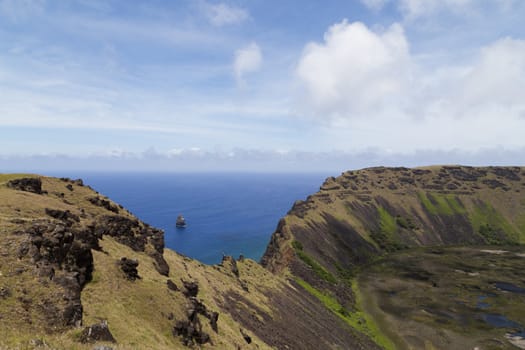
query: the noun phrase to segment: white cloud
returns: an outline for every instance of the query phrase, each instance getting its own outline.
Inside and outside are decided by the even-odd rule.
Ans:
[[[210,23],[216,26],[221,26],[231,24],[237,24],[245,21],[250,18],[248,11],[242,8],[228,5],[223,3],[212,4],[205,2],[202,5],[204,12]]]
[[[402,151],[417,148],[450,149],[456,147],[463,149],[478,149],[487,145],[498,145],[512,147],[524,146],[522,132],[525,126],[525,40],[502,38],[474,52],[460,64],[454,61],[453,53],[447,60],[428,64],[409,54],[407,40],[400,25],[395,25],[381,33],[371,32],[364,24],[342,22],[329,28],[322,43],[311,43],[306,46],[297,69],[300,84],[305,93],[299,102],[304,111],[326,123],[325,127],[334,136],[330,139],[334,146],[343,149],[374,146]]]
[[[470,106],[488,105],[515,106],[520,106],[525,109],[525,41],[508,38],[504,38],[482,49],[478,60],[465,77],[463,84],[463,104]]]
[[[234,72],[236,80],[239,85],[244,85],[244,74],[249,73],[255,72],[259,70],[262,64],[262,53],[260,47],[256,43],[252,42],[252,43],[245,47],[240,49],[235,52],[234,63]]]
[[[418,107],[428,116],[435,115],[443,117],[448,115],[454,118],[468,118],[473,119],[490,118],[495,122],[515,119],[519,120],[525,111],[525,41],[508,38],[503,38],[481,49],[469,64],[463,67],[443,67],[436,73],[427,72],[425,78],[421,83],[424,101],[413,100],[413,104]]]
[[[325,34],[323,43],[309,43],[305,48],[297,68],[297,74],[305,89],[308,99],[319,114],[340,118],[353,117],[366,114],[372,110],[379,110],[393,100],[400,101],[409,82],[411,66],[408,44],[401,26],[396,23],[382,33],[375,33],[371,31],[363,24],[358,22],[349,24],[346,20],[332,26]]]
[[[375,33],[359,22],[350,24],[345,21],[331,26],[325,35],[323,43],[309,43],[305,48],[297,69],[298,78],[306,94],[301,103],[315,115],[328,119],[335,123],[360,117],[379,118],[385,115],[409,119],[434,118],[474,118],[481,115],[516,119],[525,113],[525,41],[508,38],[501,39],[479,50],[469,61],[460,66],[450,62],[443,62],[438,66],[427,67],[410,55],[407,40],[400,25],[396,24],[381,33]],[[305,106],[304,100],[309,101]]]

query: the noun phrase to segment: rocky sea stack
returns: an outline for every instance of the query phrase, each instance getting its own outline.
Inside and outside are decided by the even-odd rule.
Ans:
[[[105,348],[132,349],[216,348],[221,349],[468,349],[509,349],[522,346],[521,332],[525,323],[525,247],[525,169],[517,167],[479,167],[445,166],[413,169],[403,168],[374,168],[346,172],[336,178],[328,178],[318,192],[297,203],[278,224],[260,264],[249,259],[225,257],[220,265],[208,266],[164,248],[163,232],[139,220],[125,209],[77,180],[27,175],[0,175],[0,348],[35,348],[82,349]]]

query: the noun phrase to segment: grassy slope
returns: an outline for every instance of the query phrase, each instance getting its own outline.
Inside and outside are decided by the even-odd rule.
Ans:
[[[0,175],[0,234],[0,287],[9,287],[11,295],[0,301],[0,348],[31,348],[30,339],[42,339],[52,347],[62,349],[92,349],[93,345],[82,345],[77,342],[81,329],[73,329],[64,333],[49,334],[44,328],[45,318],[38,308],[39,302],[45,298],[57,299],[61,292],[53,282],[43,285],[33,273],[35,267],[26,259],[20,260],[16,259],[16,250],[25,237],[15,233],[36,219],[49,219],[45,214],[45,208],[68,210],[75,214],[80,215],[80,208],[85,208],[88,218],[95,218],[99,215],[112,214],[101,208],[92,205],[85,199],[96,194],[87,187],[74,185],[74,191],[66,190],[66,183],[54,178],[41,177],[46,195],[41,195],[9,189],[5,186],[5,182],[20,175]],[[119,344],[114,349],[150,349],[153,343],[156,349],[171,349],[184,348],[178,338],[173,337],[171,331],[176,320],[184,320],[189,303],[182,293],[169,291],[166,284],[168,278],[160,275],[154,268],[152,258],[141,252],[136,252],[106,236],[101,240],[102,252],[93,251],[95,269],[92,281],[86,285],[82,293],[82,302],[84,309],[84,324],[89,325],[104,319],[108,320],[109,327]],[[205,331],[210,334],[214,345],[225,349],[238,347],[265,349],[270,348],[247,330],[243,331],[253,339],[252,345],[247,345],[239,329],[243,327],[220,309],[218,304],[226,290],[233,290],[241,294],[245,293],[234,275],[222,266],[207,266],[181,256],[167,249],[164,255],[171,269],[170,277],[181,290],[181,279],[198,282],[200,289],[198,296],[210,311],[219,311],[219,334],[214,333],[205,318],[201,319]],[[283,279],[277,278],[253,261],[247,260],[238,263],[241,276],[250,289],[249,301],[266,311],[264,291],[270,288],[278,288],[279,283],[286,283]],[[123,256],[139,260],[138,274],[143,278],[134,282],[126,280],[115,262]],[[32,300],[31,307],[26,311],[20,301],[21,297]],[[121,210],[120,215],[132,217],[129,213]],[[173,313],[174,319],[168,320],[169,313]],[[15,271],[20,268],[25,269],[21,274]],[[201,348],[212,348],[208,343]]]
[[[83,291],[82,298],[85,309],[85,320],[88,325],[101,319],[107,319],[115,338],[121,343],[139,349],[150,349],[149,344],[156,344],[156,349],[165,349],[182,348],[179,339],[172,337],[171,332],[174,322],[168,319],[169,313],[173,313],[175,320],[183,319],[188,305],[187,299],[179,292],[170,291],[166,286],[167,277],[159,275],[154,269],[149,257],[142,253],[137,253],[109,238],[105,238],[102,243],[102,247],[108,254],[95,252],[95,263],[98,268],[95,273],[93,281]],[[204,330],[212,336],[213,344],[220,348],[233,348],[246,345],[239,331],[242,326],[233,321],[229,315],[221,311],[215,300],[230,289],[243,293],[234,276],[223,267],[205,266],[195,261],[181,256],[170,250],[166,250],[165,256],[171,270],[169,278],[182,290],[181,279],[199,282],[199,292],[198,296],[211,311],[219,311],[219,333],[215,334],[204,318],[202,321]],[[253,261],[247,260],[238,264],[241,275],[253,289],[255,284],[266,288],[279,283]],[[120,274],[115,264],[115,258],[121,256],[139,259],[139,274],[143,279],[133,282],[113,277]],[[265,305],[264,296],[251,292],[250,300],[261,307]],[[254,340],[253,347],[264,349],[269,348],[250,332],[246,331]],[[202,348],[211,348],[209,344]]]

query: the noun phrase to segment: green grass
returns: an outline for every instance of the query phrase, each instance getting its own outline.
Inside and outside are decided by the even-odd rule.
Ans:
[[[354,311],[350,311],[344,308],[333,296],[318,290],[305,281],[297,277],[296,282],[308,292],[322,302],[325,307],[334,313],[354,329],[358,332],[366,335],[372,339],[378,345],[387,350],[393,350],[396,348],[391,341],[382,333],[380,331],[377,325],[369,315],[363,312],[358,309]],[[360,297],[357,285],[355,282],[352,287],[356,296],[358,305],[359,305]]]
[[[418,196],[420,200],[421,203],[426,210],[428,212],[433,215],[437,215],[438,213],[437,209],[429,199],[428,196],[430,194],[421,193],[423,192],[418,192]]]
[[[494,245],[508,244],[512,242],[510,242],[504,239],[502,240],[498,229],[493,227],[489,224],[484,224],[479,227],[479,234],[484,237],[486,242],[489,244]]]
[[[457,214],[464,214],[467,212],[465,208],[460,203],[455,195],[449,194],[444,195],[435,193],[426,193],[419,192],[418,195],[420,201],[426,210],[428,212],[433,215],[444,215],[449,216]]]
[[[311,267],[314,272],[321,278],[325,280],[330,283],[335,284],[337,283],[337,279],[328,271],[323,267],[316,261],[302,250],[295,249],[295,251],[298,257],[310,267]]]
[[[417,227],[411,218],[407,218],[400,216],[396,216],[396,223],[399,227],[410,230],[414,230],[418,228]]]
[[[346,269],[342,267],[339,263],[335,263],[335,266],[338,272],[338,275],[345,283],[350,284],[352,279],[354,278],[356,273],[356,269]]]
[[[398,223],[395,217],[394,217],[385,209],[381,207],[378,207],[379,221],[379,230],[370,233],[370,237],[378,244],[380,248],[390,252],[396,251],[405,248],[399,241],[397,236],[398,228]]]
[[[521,244],[525,243],[525,213],[521,215],[516,219],[516,224],[518,228],[519,232],[518,231],[519,237],[519,243]]]
[[[489,244],[501,244],[518,243],[522,242],[522,237],[524,233],[518,231],[493,207],[489,203],[484,203],[474,208],[470,215],[471,222],[476,233],[477,232],[485,238]]]
[[[333,284],[337,283],[337,279],[328,271],[323,267],[313,258],[303,251],[303,247],[302,243],[296,240],[292,240],[291,244],[295,251],[297,256],[304,262],[321,278]]]
[[[302,243],[296,240],[293,240],[291,244],[294,249],[298,251],[303,251],[303,247]]]
[[[445,198],[448,204],[455,214],[456,213],[461,214],[465,214],[467,211],[465,207],[459,202],[458,198],[454,195],[446,195]]]
[[[380,228],[383,233],[388,236],[392,236],[396,233],[397,229],[397,225],[396,220],[388,211],[381,207],[378,207],[378,211],[380,219]]]

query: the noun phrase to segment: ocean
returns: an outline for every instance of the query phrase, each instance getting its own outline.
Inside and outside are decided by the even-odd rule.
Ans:
[[[286,214],[296,200],[305,198],[316,191],[328,175],[324,174],[258,174],[200,173],[194,174],[172,173],[75,173],[72,178],[82,178],[86,184],[125,207],[142,220],[153,226],[164,230],[166,247],[207,264],[220,263],[223,254],[238,256],[242,254],[246,257],[259,261],[280,218]],[[178,214],[184,215],[188,226],[181,229],[174,226]]]

